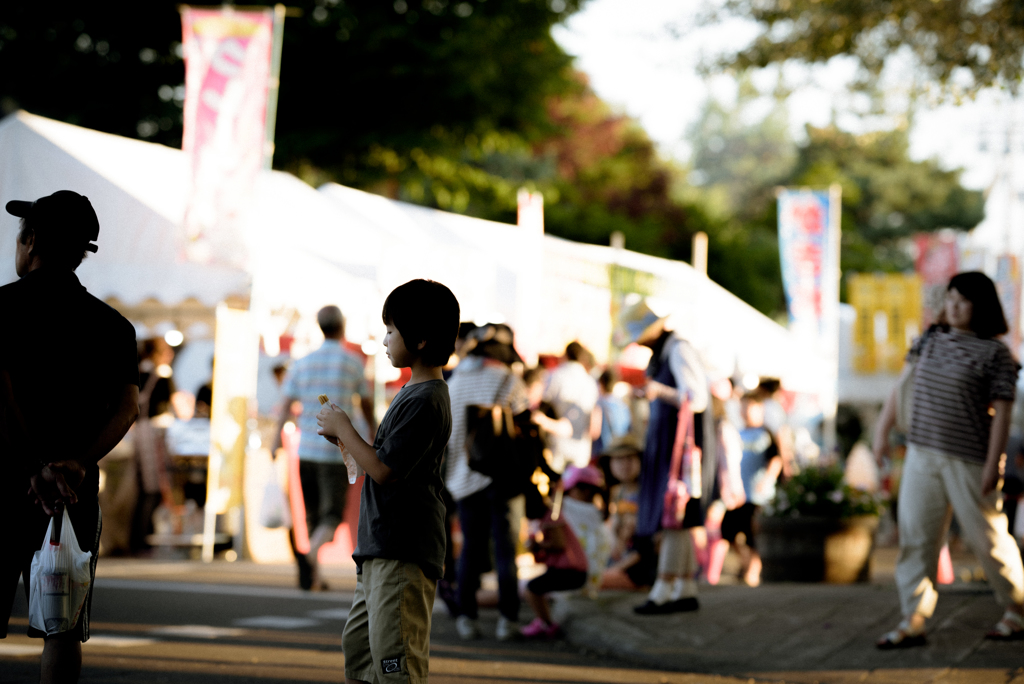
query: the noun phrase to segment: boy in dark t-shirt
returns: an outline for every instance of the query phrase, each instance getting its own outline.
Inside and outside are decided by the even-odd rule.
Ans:
[[[363,484],[356,549],[352,555],[358,566],[357,587],[343,637],[346,682],[427,682],[430,626],[436,583],[442,576],[445,553],[444,506],[441,498],[442,480],[439,467],[452,429],[450,397],[441,370],[453,352],[459,324],[459,304],[448,288],[433,281],[413,280],[395,289],[385,301],[382,317],[387,329],[384,345],[393,367],[412,369],[410,381],[396,395],[379,427],[372,447],[360,438],[346,413],[332,404],[318,414],[319,433],[332,442],[344,446],[367,474]]]

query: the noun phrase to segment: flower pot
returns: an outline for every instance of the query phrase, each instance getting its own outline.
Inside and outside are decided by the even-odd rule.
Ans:
[[[827,536],[825,547],[825,579],[826,583],[845,584],[870,581],[870,565],[875,535],[879,522],[878,516],[860,516],[839,521],[838,528]]]
[[[815,517],[775,517],[758,515],[756,521],[756,544],[763,563],[761,579],[770,582],[790,581],[795,582],[822,582],[825,577],[825,544],[827,536],[836,528],[836,520],[827,518]]]
[[[878,524],[878,516],[865,516],[841,520],[821,517],[775,517],[758,515],[756,520],[757,528],[757,548],[763,562],[762,579],[768,581],[849,583],[868,581],[870,573],[870,559],[873,548],[874,532]]]

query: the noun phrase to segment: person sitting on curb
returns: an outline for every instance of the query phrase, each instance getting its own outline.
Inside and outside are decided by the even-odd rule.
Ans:
[[[538,533],[531,538],[531,548],[537,561],[547,565],[547,572],[527,583],[526,598],[537,617],[521,629],[522,637],[529,639],[551,639],[561,635],[561,628],[552,618],[546,595],[558,591],[569,591],[586,587],[591,595],[595,594],[611,549],[600,513],[594,504],[595,497],[602,489],[602,479],[600,471],[591,466],[580,468],[570,465],[566,469],[552,508],[540,523]]]

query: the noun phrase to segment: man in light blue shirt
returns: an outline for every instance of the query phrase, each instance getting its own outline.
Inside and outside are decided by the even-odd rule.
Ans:
[[[348,483],[347,472],[340,449],[318,435],[316,417],[321,408],[317,397],[322,393],[344,410],[350,410],[354,397],[358,395],[365,418],[370,425],[370,440],[374,431],[372,391],[366,378],[362,358],[344,347],[344,318],[338,306],[326,306],[318,312],[317,319],[326,340],[320,348],[294,362],[282,386],[284,401],[274,452],[281,446],[281,430],[291,416],[291,406],[296,402],[301,402],[302,410],[298,418],[300,475],[310,546],[308,554],[295,553],[299,568],[299,584],[304,589],[321,590],[324,586],[317,576],[317,553],[322,545],[332,540],[336,530],[343,520]]]

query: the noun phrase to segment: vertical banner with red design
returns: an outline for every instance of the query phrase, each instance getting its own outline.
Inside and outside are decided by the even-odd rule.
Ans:
[[[826,284],[826,259],[830,248],[829,213],[829,192],[798,189],[780,191],[778,198],[779,243],[783,279],[791,329],[796,335],[817,338],[822,334],[823,320],[824,289]]]
[[[914,236],[914,245],[917,253],[915,261],[915,270],[921,278],[923,290],[922,294],[923,308],[922,331],[933,323],[940,312],[943,305],[946,289],[950,279],[959,271],[959,252],[955,236],[946,234],[922,233]]]
[[[781,267],[790,323],[791,332],[816,352],[822,363],[822,380],[819,396],[823,419],[823,448],[827,455],[835,448],[835,419],[838,401],[839,289],[839,268],[841,193],[839,186],[834,186],[828,190],[784,189],[778,193],[778,224]]]
[[[190,260],[236,266],[244,266],[245,254],[242,249],[240,223],[258,174],[263,165],[265,130],[274,23],[273,11],[238,11],[230,8],[200,9],[185,6],[181,8],[186,67],[183,148],[189,155],[191,170],[190,194],[184,218],[187,256]]]

